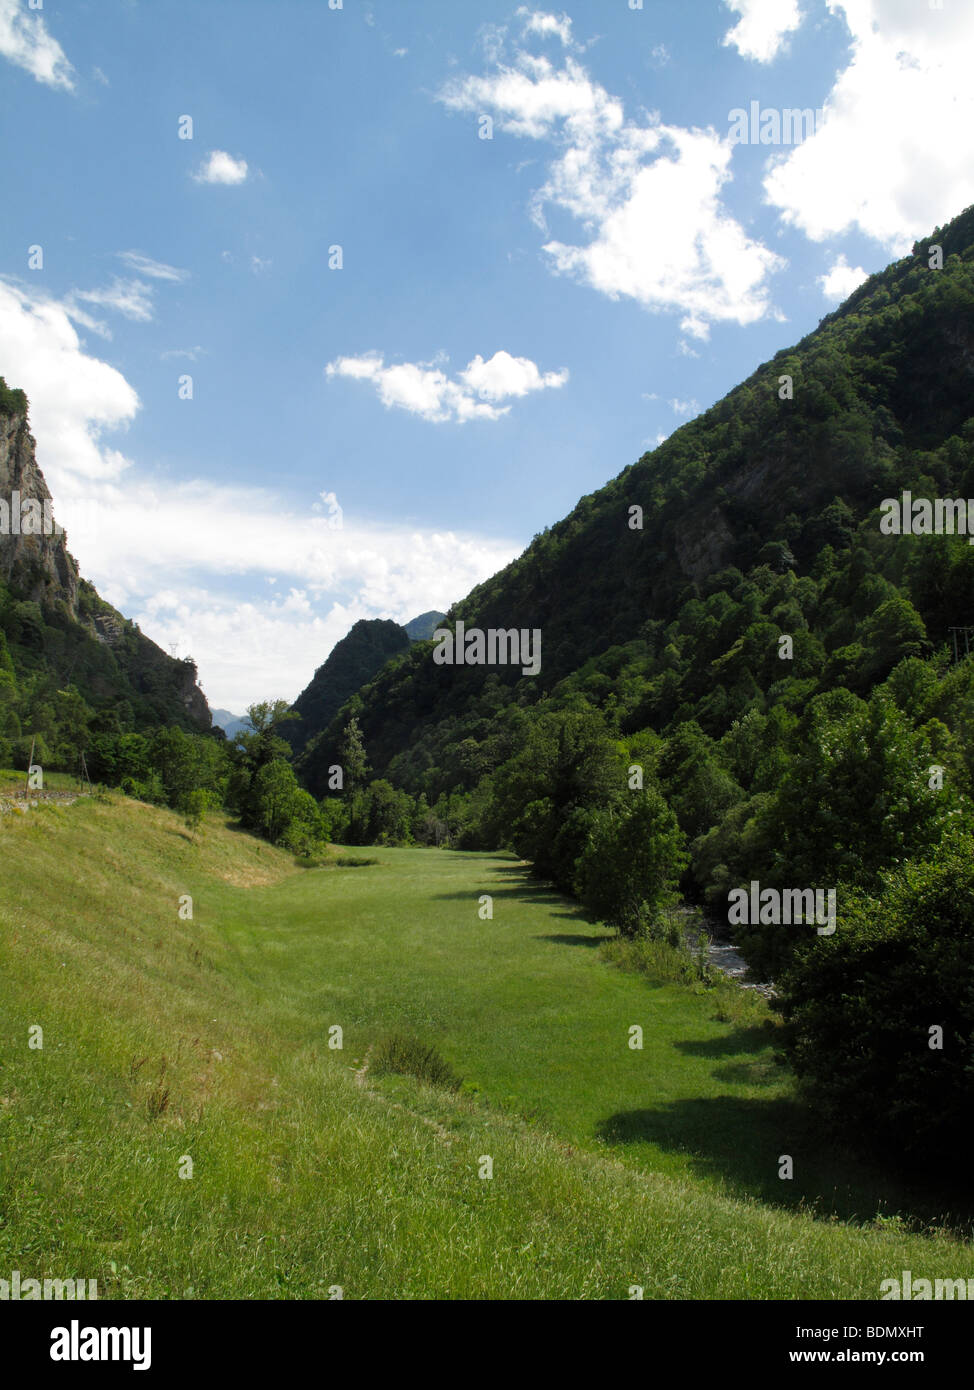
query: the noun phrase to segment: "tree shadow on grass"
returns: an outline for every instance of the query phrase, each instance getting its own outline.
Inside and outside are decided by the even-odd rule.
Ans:
[[[591,948],[601,945],[605,940],[611,939],[607,936],[599,936],[580,934],[566,934],[547,934],[535,936],[533,939],[537,940],[548,941],[559,944],[573,946],[585,946]]]
[[[612,1114],[597,1125],[596,1135],[609,1146],[651,1144],[664,1151],[687,1154],[689,1170],[703,1178],[720,1181],[731,1196],[753,1196],[770,1205],[787,1209],[804,1208],[823,1218],[831,1216],[854,1223],[868,1222],[878,1215],[899,1212],[921,1224],[938,1222],[951,1205],[949,1197],[913,1188],[824,1136],[814,1116],[796,1100],[722,1096],[688,1099]],[[783,1155],[792,1157],[794,1178],[778,1177]],[[953,1202],[954,1221],[958,1206]]]
[[[728,1056],[738,1056],[743,1053],[756,1053],[765,1049],[774,1039],[774,1025],[762,1023],[745,1027],[739,1027],[723,1035],[706,1039],[685,1039],[674,1041],[673,1047],[688,1056],[718,1059]]]
[[[544,887],[526,884],[522,886],[489,887],[484,889],[493,898],[520,898],[532,904],[563,904],[564,899]],[[474,891],[458,891],[433,894],[429,896],[439,900],[475,901],[479,895]]]

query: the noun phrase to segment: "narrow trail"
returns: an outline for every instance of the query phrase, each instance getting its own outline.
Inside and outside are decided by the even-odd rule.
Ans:
[[[8,814],[14,812],[22,814],[33,807],[46,803],[68,805],[80,798],[88,796],[88,792],[51,790],[32,790],[28,792],[21,790],[0,793],[0,814]]]

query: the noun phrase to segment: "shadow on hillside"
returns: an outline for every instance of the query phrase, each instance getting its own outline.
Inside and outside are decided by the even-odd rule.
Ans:
[[[534,904],[555,904],[562,905],[564,901],[563,897],[548,890],[541,886],[526,885],[520,886],[489,887],[484,889],[492,898],[521,898]],[[432,899],[469,901],[477,895],[468,890],[444,893],[431,894]]]
[[[533,939],[553,942],[559,944],[574,946],[596,947],[609,938],[605,936],[600,936],[577,934],[566,934],[551,934],[537,935]]]
[[[717,1059],[730,1055],[737,1056],[743,1053],[755,1053],[763,1050],[773,1041],[774,1033],[773,1025],[758,1024],[748,1027],[737,1028],[723,1036],[707,1039],[692,1039],[678,1040],[673,1043],[674,1048],[687,1055]]]
[[[810,1114],[794,1101],[723,1096],[673,1101],[651,1108],[616,1112],[597,1124],[595,1135],[608,1145],[653,1144],[663,1150],[687,1155],[689,1169],[700,1177],[720,1180],[731,1196],[756,1196],[769,1205],[789,1209],[804,1208],[825,1219],[831,1216],[854,1223],[871,1221],[877,1214],[897,1212],[934,1224],[950,1202],[938,1203],[934,1194],[922,1194],[842,1149],[823,1135]],[[784,1180],[778,1176],[780,1157],[791,1155],[795,1177]]]

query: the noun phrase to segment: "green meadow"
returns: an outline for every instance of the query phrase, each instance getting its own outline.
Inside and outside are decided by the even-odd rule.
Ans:
[[[790,1075],[773,1060],[773,1025],[755,996],[667,979],[665,970],[623,968],[609,934],[510,856],[411,849],[338,850],[314,868],[213,818],[193,833],[173,813],[117,797],[41,807],[0,821],[0,1277],[97,1278],[101,1297],[344,1298],[625,1298],[639,1285],[647,1298],[877,1298],[881,1281],[909,1267],[916,1277],[972,1277],[974,1260],[948,1192],[911,1192],[821,1140],[796,1100]],[[379,1074],[373,1061],[393,1033],[433,1046],[463,1082],[458,1089],[436,1089],[411,1076]],[[778,1176],[782,1155],[791,1155],[794,1177]],[[481,896],[491,896],[492,917],[481,917]]]

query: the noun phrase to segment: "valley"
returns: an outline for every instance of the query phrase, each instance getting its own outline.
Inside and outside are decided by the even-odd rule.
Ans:
[[[971,1247],[936,1226],[923,1236],[915,1196],[824,1144],[793,1102],[791,1076],[773,1062],[762,1002],[751,996],[741,1022],[721,1021],[715,991],[613,964],[610,933],[590,923],[571,900],[530,880],[514,855],[379,848],[334,852],[314,869],[215,818],[191,835],[173,813],[113,795],[42,807],[0,823],[9,875],[0,914],[0,1007],[7,1022],[0,1055],[0,1262],[28,1277],[97,1277],[101,1297],[336,1297],[546,1298],[628,1298],[636,1285],[649,1297],[877,1298],[881,1280],[906,1267],[953,1279],[974,1274]],[[436,1049],[464,1082],[456,1093],[405,1075],[373,1075],[369,1055],[389,1034],[407,1034]],[[795,1177],[779,1179],[780,1157],[791,1154]],[[28,1048],[29,1029],[43,1027],[43,1049]],[[491,895],[493,917],[478,916],[482,895]],[[642,1028],[642,1049],[630,1047],[633,1024]],[[192,919],[177,909],[188,893]],[[493,1177],[477,1176],[489,1156]]]

